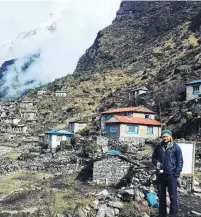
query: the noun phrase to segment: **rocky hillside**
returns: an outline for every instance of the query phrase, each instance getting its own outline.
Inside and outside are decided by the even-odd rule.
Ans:
[[[201,3],[199,2],[162,2],[150,2],[126,1],[122,1],[120,8],[112,25],[107,27],[98,33],[98,35],[93,44],[80,59],[75,72],[94,71],[110,67],[127,67],[133,64],[140,60],[144,60],[137,66],[138,70],[148,68],[152,65],[153,61],[151,61],[153,53],[156,54],[160,53],[165,54],[160,48],[160,45],[164,45],[166,53],[174,47],[180,48],[180,46],[184,45],[184,41],[190,37],[194,39],[192,34],[199,31],[200,24],[199,21],[199,15]],[[185,30],[189,30],[189,35],[185,35]]]
[[[98,127],[98,118],[99,112],[105,109],[123,106],[135,105],[136,102],[128,100],[128,95],[131,88],[142,86],[146,86],[149,90],[149,95],[137,104],[143,104],[159,112],[161,106],[165,124],[176,115],[180,128],[190,120],[186,116],[186,112],[193,112],[191,105],[185,105],[185,88],[184,83],[188,80],[200,78],[201,70],[201,39],[200,30],[201,22],[200,18],[201,10],[201,2],[143,2],[123,1],[112,25],[99,32],[97,37],[94,43],[79,60],[75,73],[71,76],[57,80],[50,84],[46,85],[50,94],[54,95],[55,89],[67,88],[68,96],[66,100],[60,100],[49,97],[40,100],[38,104],[39,108],[52,111],[52,114],[42,120],[42,128],[54,127],[62,124],[65,125],[69,120],[76,119],[84,119],[93,124],[96,130]],[[33,99],[36,98],[36,90],[32,90],[25,98]],[[200,122],[199,115],[192,114],[191,125],[194,118]],[[173,129],[174,129],[174,122],[170,122]]]

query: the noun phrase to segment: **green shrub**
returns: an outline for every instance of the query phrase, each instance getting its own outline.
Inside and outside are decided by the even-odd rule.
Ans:
[[[92,146],[92,150],[93,154],[98,153],[100,149],[99,145],[96,143],[95,142]]]
[[[23,153],[18,157],[18,160],[25,161],[32,160],[36,157],[32,154],[27,152]]]
[[[193,117],[193,113],[191,112],[186,112],[186,115],[188,119],[192,119]]]
[[[71,150],[72,148],[72,147],[71,143],[65,141],[61,141],[60,145],[56,147],[56,152],[67,150]]]
[[[83,136],[89,136],[90,130],[90,129],[91,128],[87,127],[85,128],[80,131],[79,132],[80,135]]]
[[[118,148],[118,150],[123,153],[129,152],[128,151],[128,147],[129,149],[128,144],[123,144],[125,145],[120,145]]]

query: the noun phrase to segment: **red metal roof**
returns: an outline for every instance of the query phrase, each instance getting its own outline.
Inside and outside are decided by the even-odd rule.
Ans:
[[[117,113],[130,112],[143,113],[147,113],[154,114],[156,113],[151,110],[145,107],[126,107],[128,108],[123,108],[108,110],[104,112],[100,113],[103,114]]]
[[[143,118],[135,117],[119,116],[112,116],[117,120],[109,120],[105,122],[108,123],[126,123],[135,124],[148,125],[161,126],[161,123],[153,119]]]

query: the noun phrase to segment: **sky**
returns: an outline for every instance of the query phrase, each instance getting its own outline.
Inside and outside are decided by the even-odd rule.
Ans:
[[[7,74],[4,79],[7,85],[11,85],[12,80],[15,76],[16,68],[20,68],[24,57],[25,59],[32,54],[40,52],[41,56],[35,64],[31,67],[26,76],[21,76],[22,84],[27,78],[28,80],[37,78],[38,83],[45,83],[49,82],[73,72],[79,59],[93,43],[98,32],[102,29],[111,24],[116,15],[116,13],[119,8],[121,0],[89,0],[37,1],[4,1],[0,0],[0,21],[1,25],[0,38],[0,65],[7,60],[15,58],[22,58],[22,60],[16,61],[16,67],[12,67],[9,69],[12,74],[12,78]],[[36,29],[41,30],[35,35],[24,39],[22,33],[35,30]],[[56,25],[56,31],[52,32],[42,29],[46,26],[54,22]]]

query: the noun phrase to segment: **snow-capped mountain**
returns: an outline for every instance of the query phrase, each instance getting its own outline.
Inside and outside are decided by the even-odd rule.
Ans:
[[[52,32],[56,31],[60,18],[60,14],[58,13],[50,13],[49,16],[45,17],[41,23],[35,28],[33,28],[27,31],[19,33],[19,34],[14,41],[10,40],[5,40],[7,41],[0,42],[0,49],[3,48],[3,49],[7,48],[8,49],[12,49],[13,44],[15,44],[18,40],[25,39],[29,38],[42,33],[46,31]]]
[[[20,33],[17,38],[18,39],[26,39],[27,37],[31,37],[35,35],[44,32],[42,31],[47,31],[54,32],[56,29],[59,22],[60,17],[59,14],[51,13],[50,13],[48,17],[45,17],[41,24],[36,28],[32,29],[29,31]]]
[[[42,83],[32,76],[25,75],[27,70],[35,67],[36,60],[39,60],[40,56],[41,48],[38,39],[42,38],[44,40],[45,37],[53,34],[56,32],[59,22],[60,18],[60,14],[52,13],[45,17],[41,23],[36,27],[24,32],[19,33],[15,40],[7,40],[0,43],[0,98],[9,98],[18,97],[30,88],[34,88],[32,87],[37,86]],[[25,46],[30,45],[32,46],[29,50],[23,51]],[[39,70],[38,68],[34,70]]]
[[[75,70],[78,60],[89,47],[99,31],[111,23],[115,16],[115,13],[119,6],[120,0],[84,0],[68,0],[66,1],[30,1],[30,4],[26,1],[22,1],[16,4],[12,3],[0,4],[0,19],[1,23],[0,40],[0,99],[2,92],[4,97],[13,97],[20,96],[23,91],[29,88],[33,88],[41,84],[51,82],[58,78],[65,76]],[[27,62],[31,62],[25,72],[23,69]],[[36,55],[33,62],[28,60]],[[104,10],[104,14],[99,12]],[[16,5],[19,7],[15,10]],[[32,82],[30,86],[30,81]]]

